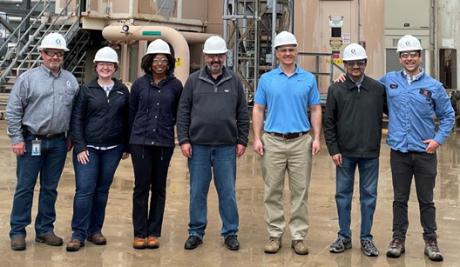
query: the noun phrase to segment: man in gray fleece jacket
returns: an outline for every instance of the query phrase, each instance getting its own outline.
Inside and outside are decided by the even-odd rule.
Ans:
[[[186,83],[180,99],[177,118],[178,139],[183,155],[187,157],[190,176],[189,236],[185,244],[185,249],[194,249],[201,244],[204,236],[207,220],[207,196],[211,179],[211,167],[214,174],[215,185],[218,193],[220,215],[223,223],[221,231],[226,247],[231,250],[239,250],[239,244],[237,237],[239,222],[235,192],[236,168],[236,157],[243,155],[248,142],[249,118],[246,98],[241,80],[230,70],[225,67],[227,47],[224,40],[218,36],[211,36],[205,43],[203,51],[206,65],[200,70],[190,75]]]

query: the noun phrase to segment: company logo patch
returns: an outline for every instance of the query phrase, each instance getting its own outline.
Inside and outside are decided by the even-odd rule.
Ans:
[[[396,84],[390,84],[390,89],[397,89],[398,87],[398,85]]]
[[[419,93],[424,96],[430,98],[431,98],[432,94],[432,92],[427,89],[421,88],[423,89],[420,89]]]

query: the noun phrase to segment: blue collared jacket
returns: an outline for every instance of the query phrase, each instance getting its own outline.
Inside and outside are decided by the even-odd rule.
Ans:
[[[441,145],[450,133],[454,125],[455,115],[448,96],[444,88],[441,83],[425,73],[413,81],[409,84],[403,71],[397,71],[388,73],[379,79],[385,86],[387,96],[389,119],[387,143],[393,150],[397,150],[403,152],[421,152],[425,151],[427,144],[422,142],[428,139],[433,139]],[[439,119],[439,126],[436,128],[435,118]]]

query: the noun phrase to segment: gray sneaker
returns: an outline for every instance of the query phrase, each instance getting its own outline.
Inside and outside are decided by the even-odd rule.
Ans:
[[[350,249],[352,248],[352,244],[351,239],[347,239],[340,237],[339,237],[330,245],[329,250],[332,253],[341,253],[345,251],[346,249]]]
[[[403,239],[399,239],[395,238],[390,242],[386,255],[388,256],[386,257],[396,258],[400,257],[405,251],[405,240]]]
[[[431,239],[429,240],[425,240],[425,245],[424,254],[428,256],[430,260],[435,261],[443,261],[443,257],[439,249],[436,239]]]
[[[379,252],[374,243],[373,240],[369,239],[362,239],[361,242],[361,249],[364,255],[365,254],[367,256],[374,257],[379,255]]]

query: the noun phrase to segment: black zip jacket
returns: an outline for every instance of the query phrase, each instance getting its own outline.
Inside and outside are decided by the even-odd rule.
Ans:
[[[70,130],[70,134],[75,146],[74,148],[78,154],[85,150],[87,145],[91,145],[101,147],[105,147],[123,144],[125,147],[125,151],[128,151],[128,145],[129,129],[128,125],[129,107],[129,92],[126,86],[118,79],[114,79],[114,85],[108,96],[104,90],[97,82],[97,78],[85,85],[81,86],[78,94],[75,99],[71,119]]]
[[[174,147],[174,126],[176,122],[177,109],[183,86],[179,80],[172,75],[163,80],[157,86],[153,82],[153,78],[151,74],[146,74],[136,80],[131,87],[130,104],[130,128],[131,130],[130,143],[140,145],[150,145],[168,147]]]
[[[327,146],[331,156],[340,153],[344,156],[349,157],[374,158],[379,156],[381,139],[383,113],[386,111],[386,96],[384,86],[377,81],[365,76],[359,90],[356,84],[348,77],[344,83],[335,83],[329,86],[326,106],[324,126],[324,132]]]
[[[206,71],[206,66],[200,70],[195,72],[189,76],[180,99],[178,115],[178,138],[180,144],[187,143],[205,145],[220,145],[241,144],[246,146],[248,141],[249,123],[249,117],[247,103],[245,94],[241,80],[231,70],[224,68],[223,76],[219,80],[214,82]]]

